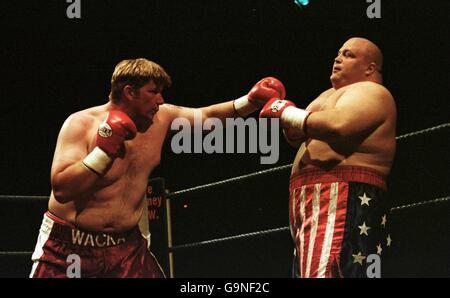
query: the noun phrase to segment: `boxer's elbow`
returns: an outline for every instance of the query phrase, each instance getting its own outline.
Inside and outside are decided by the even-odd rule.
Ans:
[[[52,185],[52,190],[54,198],[60,203],[66,203],[73,200],[74,196],[74,192],[71,186],[66,183],[61,175],[55,175],[52,179],[51,183]]]
[[[299,148],[300,146],[306,139],[303,133],[303,132],[297,130],[291,129],[283,129],[283,134],[285,139],[290,146],[295,148]]]
[[[71,201],[71,197],[66,189],[59,184],[57,183],[52,183],[52,190],[54,198],[60,203],[66,203],[70,201]]]
[[[300,147],[303,142],[304,141],[291,140],[287,138],[285,138],[287,142],[291,147],[296,148],[296,149]]]
[[[63,204],[68,202],[71,201],[70,196],[69,196],[64,192],[61,191],[54,188],[53,189],[53,195],[56,201],[59,203]]]

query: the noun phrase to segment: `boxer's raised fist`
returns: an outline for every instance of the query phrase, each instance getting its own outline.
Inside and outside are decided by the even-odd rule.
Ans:
[[[297,108],[293,102],[288,100],[283,100],[276,97],[268,101],[261,111],[259,116],[262,118],[280,118],[281,122],[281,126],[286,129],[289,128],[297,130],[305,135],[305,125],[307,117],[312,113],[309,111]],[[289,130],[291,135],[294,131]]]
[[[108,112],[104,121],[99,126],[96,137],[96,147],[87,155],[83,161],[84,165],[99,175],[104,175],[112,163],[115,158],[124,156],[125,150],[125,141],[133,139],[136,135],[137,129],[133,121],[123,112],[117,110],[113,110]]]
[[[248,101],[260,109],[270,98],[277,97],[283,99],[285,98],[286,94],[285,88],[281,81],[273,77],[266,77],[255,84],[248,94]]]
[[[269,100],[262,109],[260,113],[260,118],[281,118],[283,113],[286,108],[291,107],[296,107],[296,106],[292,101],[286,100],[281,99],[277,97],[274,97]]]
[[[235,100],[233,104],[236,111],[240,116],[245,117],[261,108],[268,100],[274,97],[284,98],[286,94],[285,88],[282,82],[277,79],[273,77],[266,77],[261,80],[254,85],[247,95],[244,96]]]
[[[104,121],[100,125],[98,131],[96,140],[97,146],[105,152],[109,157],[115,158],[123,155],[124,141],[132,139],[136,136],[137,129],[133,121],[123,112],[116,110],[111,110],[107,115]]]

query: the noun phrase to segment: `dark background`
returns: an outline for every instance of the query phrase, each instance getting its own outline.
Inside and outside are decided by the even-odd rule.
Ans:
[[[63,0],[46,1],[2,1],[0,5],[1,33],[1,123],[2,141],[0,193],[4,195],[48,195],[50,191],[50,167],[58,132],[64,120],[73,112],[107,102],[112,69],[122,59],[144,57],[161,64],[173,78],[173,86],[164,93],[166,101],[178,105],[198,107],[236,98],[244,94],[262,77],[275,76],[285,84],[288,98],[303,107],[330,85],[329,79],[333,58],[344,41],[353,36],[366,37],[378,44],[385,56],[384,82],[396,99],[398,111],[397,135],[449,122],[449,20],[450,2],[446,0],[423,1],[403,0],[381,0],[381,19],[368,19],[366,0],[311,0],[308,6],[300,8],[291,0],[191,1],[152,0],[147,1],[81,0],[81,19],[67,19],[66,14],[67,3]],[[288,170],[274,175],[183,197],[173,203],[174,244],[198,241],[287,225]],[[178,252],[175,256],[176,272],[179,276],[268,277],[288,277],[292,247],[288,232]],[[392,276],[450,276],[448,202],[399,212],[395,219],[399,253]],[[448,196],[450,192],[448,173],[449,159],[448,128],[437,132],[399,142],[398,152],[389,183],[394,206]],[[291,163],[296,152],[280,139],[280,161],[275,165],[259,165],[259,154],[172,154],[169,141],[165,146],[161,164],[153,175],[165,177],[167,188],[172,191]],[[32,251],[45,204],[20,202],[7,200],[0,209],[2,244],[1,250]],[[0,276],[21,276],[28,271],[29,261],[22,257],[13,263],[0,262]]]

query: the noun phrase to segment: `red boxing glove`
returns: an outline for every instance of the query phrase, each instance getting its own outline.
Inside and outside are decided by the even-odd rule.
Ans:
[[[266,77],[255,84],[248,94],[248,101],[254,105],[259,108],[263,106],[270,98],[277,97],[283,99],[285,98],[286,94],[285,88],[281,81],[273,77]]]
[[[99,126],[96,138],[96,146],[91,153],[87,155],[83,162],[84,165],[98,174],[103,175],[116,157],[124,157],[124,141],[133,139],[136,135],[137,129],[133,121],[129,117],[128,115],[123,112],[116,110],[108,112],[105,120]]]
[[[273,77],[266,77],[255,84],[248,94],[234,101],[234,107],[236,111],[240,116],[245,117],[254,112],[260,108],[270,99],[274,97],[284,98],[286,94],[285,88],[282,82],[277,79]]]
[[[288,107],[293,106],[291,107],[296,107],[296,105],[292,102],[288,100],[283,100],[277,97],[274,97],[267,102],[263,108],[260,113],[260,118],[281,118],[283,111]]]
[[[97,137],[96,139],[98,147],[111,157],[114,158],[121,156],[123,156],[124,150],[124,144],[125,140],[133,139],[136,135],[137,129],[133,121],[129,118],[127,114],[117,110],[113,110],[108,113],[106,118],[103,123],[99,126]]]
[[[304,134],[305,134],[305,128],[306,118],[312,113],[309,111],[297,108],[294,103],[288,100],[282,100],[278,98],[273,98],[268,101],[261,111],[260,116],[262,118],[280,118],[282,127],[295,129]]]

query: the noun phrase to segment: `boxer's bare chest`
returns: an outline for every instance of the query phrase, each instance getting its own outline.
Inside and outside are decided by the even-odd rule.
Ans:
[[[154,134],[146,134],[144,135],[138,135],[135,140],[125,142],[125,154],[124,158],[119,158],[115,159],[110,170],[108,172],[103,178],[101,183],[105,185],[110,185],[120,180],[126,181],[129,184],[135,182],[147,180],[149,175],[156,166],[159,165],[161,158],[161,150],[164,139],[162,135]]]
[[[333,90],[322,95],[317,98],[317,103],[313,105],[313,111],[322,111],[331,109],[336,107],[337,104],[339,100],[346,91],[348,89],[345,87],[338,90]]]
[[[329,162],[333,163],[340,159],[339,155],[327,144],[325,142],[309,138],[297,153],[293,164],[292,173],[298,172],[301,167],[314,165],[318,166]],[[345,87],[337,90],[331,89],[322,94],[312,102],[308,109],[313,112],[328,110],[335,108],[340,99],[347,90],[347,88]]]

